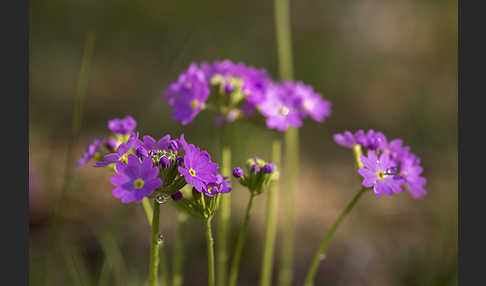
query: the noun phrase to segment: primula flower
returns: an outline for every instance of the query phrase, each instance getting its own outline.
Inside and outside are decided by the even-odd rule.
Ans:
[[[406,187],[408,191],[412,196],[412,197],[416,199],[420,199],[424,197],[427,193],[424,187],[426,183],[426,179],[419,175],[423,172],[423,168],[419,164],[419,160],[416,156],[412,154],[408,154],[401,162],[401,170],[400,174],[406,181]]]
[[[373,150],[384,151],[388,145],[387,140],[383,133],[379,132],[375,132],[374,130],[370,130],[366,133],[362,130],[358,130],[353,135],[350,131],[346,131],[342,134],[334,134],[333,137],[334,141],[339,145],[348,148],[350,148],[356,144],[361,144],[364,148]],[[395,145],[398,142],[394,142]]]
[[[394,160],[402,160],[402,159],[407,157],[410,151],[410,147],[408,146],[403,146],[403,140],[399,139],[395,139],[386,144],[383,151],[390,154],[391,158]]]
[[[225,177],[220,174],[216,174],[216,181],[217,182],[208,184],[207,192],[205,192],[208,196],[212,196],[217,193],[227,193],[231,192],[232,188],[228,186],[231,182],[232,181],[228,180],[227,181],[228,177]]]
[[[334,134],[333,137],[334,141],[339,145],[345,147],[350,148],[356,144],[357,144],[357,142],[353,134],[349,131],[344,131],[344,133],[342,134]]]
[[[302,115],[298,109],[299,101],[297,98],[288,95],[283,87],[277,84],[273,84],[268,88],[265,100],[259,105],[259,110],[266,118],[266,124],[268,128],[274,128],[280,131],[285,131],[289,126],[296,127],[301,127],[302,123]]]
[[[359,168],[358,173],[365,178],[363,179],[362,185],[369,188],[373,187],[374,192],[377,196],[381,196],[383,194],[391,195],[394,193],[404,192],[400,185],[403,183],[403,178],[393,172],[397,169],[396,163],[390,160],[389,154],[384,153],[378,158],[374,152],[370,150],[367,157],[360,155],[360,159],[364,166],[364,168]]]
[[[308,115],[312,117],[316,121],[322,123],[326,117],[331,116],[331,105],[330,101],[323,99],[321,95],[315,92],[312,87],[304,84],[301,82],[287,81],[282,84],[288,97],[296,99],[296,105],[300,108],[302,112],[304,117]]]
[[[118,147],[116,152],[115,153],[111,153],[104,156],[104,161],[99,161],[95,163],[94,167],[104,167],[110,164],[115,163],[120,160],[125,160],[126,158],[127,153],[133,148],[137,148],[138,142],[139,144],[138,135],[139,137],[138,131],[137,133],[133,133],[130,137],[127,142],[121,143]]]
[[[364,165],[367,161],[367,165],[363,168],[357,171],[364,177],[363,186],[368,187],[373,187],[377,195],[385,194],[391,194],[394,192],[402,192],[404,186],[414,199],[418,199],[423,198],[427,192],[424,187],[426,183],[426,179],[420,175],[424,169],[420,165],[420,158],[410,152],[410,146],[404,146],[402,139],[395,139],[388,142],[387,138],[383,133],[372,130],[365,131],[360,129],[354,133],[347,131],[341,134],[334,134],[333,139],[339,145],[345,147],[350,148],[356,144],[360,145],[368,151],[368,158],[364,157],[365,161],[361,160]],[[376,158],[380,156],[379,160]]]
[[[130,134],[134,130],[136,126],[136,122],[132,116],[128,115],[122,119],[116,118],[108,122],[108,127],[112,132],[116,134],[125,135]]]
[[[184,139],[184,135],[182,133],[180,140],[185,153],[183,166],[178,166],[178,172],[184,176],[187,183],[193,185],[197,191],[207,193],[207,185],[211,183],[216,183],[217,181],[216,172],[219,168],[218,164],[211,162],[210,156],[206,151],[202,151],[196,147],[192,144],[188,144]]]
[[[94,157],[95,153],[99,150],[102,145],[102,142],[104,142],[100,139],[95,139],[93,143],[89,144],[86,151],[81,158],[76,164],[76,167],[79,167],[84,165]]]
[[[157,177],[159,170],[157,167],[153,167],[151,157],[145,157],[142,162],[134,154],[128,154],[127,165],[119,160],[116,165],[117,174],[111,177],[110,181],[115,187],[112,192],[115,197],[121,199],[122,203],[137,202],[141,202],[143,198],[147,197],[152,194],[155,189],[159,188],[162,184],[162,180]]]
[[[194,63],[190,65],[187,71],[179,76],[178,81],[171,84],[168,90],[165,91],[165,95],[168,99],[169,104],[174,107],[172,113],[173,117],[184,125],[185,125],[192,121],[197,114],[201,111],[209,95],[209,89],[206,77],[203,71]]]

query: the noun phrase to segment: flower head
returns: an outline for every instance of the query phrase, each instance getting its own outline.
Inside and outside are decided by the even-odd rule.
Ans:
[[[358,173],[365,178],[361,184],[366,187],[373,187],[374,192],[377,196],[381,196],[383,194],[391,195],[394,193],[404,192],[400,185],[403,183],[403,178],[395,173],[397,168],[396,163],[390,160],[389,154],[384,153],[378,158],[374,152],[370,150],[368,153],[368,157],[361,155],[360,159],[364,166],[364,168],[359,168]]]
[[[104,142],[100,139],[95,139],[93,143],[89,144],[86,151],[81,158],[76,164],[76,167],[79,167],[84,165],[94,157],[95,153],[99,150],[102,145],[102,142]]]
[[[116,165],[117,174],[111,177],[110,181],[115,187],[112,192],[116,198],[120,198],[123,203],[134,202],[141,202],[142,199],[150,195],[158,188],[162,185],[162,180],[157,177],[159,172],[158,168],[153,166],[151,158],[145,157],[142,161],[133,154],[129,154],[127,160],[127,165],[119,160]]]
[[[134,130],[136,126],[136,122],[132,116],[128,115],[122,119],[116,118],[113,119],[108,122],[108,127],[112,132],[116,134],[125,135],[130,134]]]

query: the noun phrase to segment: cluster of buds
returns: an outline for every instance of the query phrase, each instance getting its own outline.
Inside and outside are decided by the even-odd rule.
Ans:
[[[266,162],[258,157],[247,159],[246,166],[246,174],[240,166],[233,169],[233,176],[238,179],[239,183],[244,186],[254,195],[258,195],[268,188],[272,182],[278,180],[279,176],[279,173],[275,164]]]

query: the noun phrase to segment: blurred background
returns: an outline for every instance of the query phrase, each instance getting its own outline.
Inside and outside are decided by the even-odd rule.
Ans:
[[[457,279],[457,20],[457,0],[366,0],[358,1],[336,0],[291,0],[291,18],[295,78],[312,86],[333,103],[333,115],[322,124],[307,120],[301,130],[299,179],[296,200],[296,243],[294,285],[301,285],[312,258],[322,238],[340,211],[359,188],[350,151],[335,145],[331,135],[344,130],[371,129],[382,131],[390,139],[401,137],[422,160],[428,193],[424,200],[415,200],[407,193],[379,198],[371,194],[364,196],[333,238],[325,261],[321,264],[315,285],[457,285]],[[161,98],[162,92],[192,62],[228,59],[267,69],[274,79],[279,78],[273,1],[204,1],[50,0],[32,1],[30,8],[30,285],[143,285],[147,276],[150,236],[142,208],[136,204],[125,205],[111,195],[110,172],[86,166],[74,170],[72,186],[61,199],[77,84],[87,32],[95,32],[96,38],[86,95],[79,140],[73,146],[74,160],[78,159],[93,138],[108,135],[107,120],[129,114],[136,118],[141,133],[160,137],[168,132],[176,136],[183,132],[190,141],[214,153],[211,118],[202,113],[185,128],[171,118],[168,104]],[[266,196],[257,199],[241,266],[239,285],[256,285],[259,277],[263,239]],[[185,256],[185,285],[206,285],[206,251],[202,224],[189,219]],[[256,155],[270,160],[269,133],[245,124],[237,124],[234,133],[234,166],[243,164],[248,157]],[[167,203],[161,210],[161,227],[167,256],[170,260],[175,240],[176,211]],[[235,187],[233,194],[232,238],[236,236],[249,195],[243,189]],[[60,240],[53,240],[51,234],[58,203],[62,206],[59,215]],[[274,286],[277,281],[279,258],[278,244],[274,272]],[[285,216],[285,209],[279,208],[279,218]]]

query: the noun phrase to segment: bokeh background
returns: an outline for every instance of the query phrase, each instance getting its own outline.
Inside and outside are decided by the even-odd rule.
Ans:
[[[359,188],[350,151],[333,144],[332,134],[345,130],[372,129],[384,132],[389,139],[400,137],[422,158],[429,193],[424,200],[413,200],[408,193],[379,198],[371,194],[364,196],[332,240],[326,259],[321,265],[315,285],[457,285],[457,279],[457,14],[457,0],[364,0],[360,1],[334,0],[291,0],[291,17],[295,78],[311,85],[333,103],[333,114],[323,125],[307,120],[301,130],[299,178],[296,199],[297,228],[294,285],[301,285],[318,244],[338,213]],[[30,285],[143,285],[148,272],[149,232],[141,206],[134,204],[124,205],[112,197],[108,171],[85,166],[74,170],[72,186],[61,200],[77,83],[87,33],[93,31],[96,37],[83,114],[81,132],[73,150],[76,161],[93,138],[108,135],[107,120],[129,114],[134,116],[142,133],[157,136],[183,133],[191,141],[215,153],[211,118],[202,114],[185,128],[171,118],[169,106],[161,97],[162,91],[192,62],[229,59],[264,68],[277,80],[278,74],[273,1],[202,1],[52,0],[34,1],[30,2],[30,166],[32,179],[30,193]],[[257,198],[242,264],[239,285],[254,285],[258,282],[262,248],[266,197]],[[205,244],[202,224],[189,220],[185,256],[185,285],[205,285],[207,280]],[[254,155],[270,159],[269,133],[244,124],[237,124],[233,137],[235,166]],[[162,208],[161,225],[169,260],[174,246],[176,213],[168,203]],[[236,235],[249,194],[236,186],[233,193],[232,237]],[[60,239],[53,241],[51,233],[58,202],[62,206],[60,214]],[[277,251],[273,275],[277,278],[279,255]],[[279,218],[287,212],[280,207]]]

